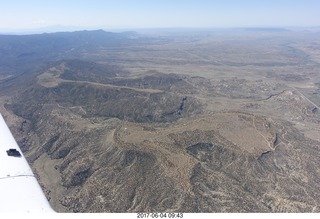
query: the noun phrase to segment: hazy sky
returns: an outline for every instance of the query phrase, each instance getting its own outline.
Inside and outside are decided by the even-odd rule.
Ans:
[[[320,0],[49,0],[0,0],[0,30],[9,29],[16,29],[35,28],[55,25],[76,26],[88,28],[144,28],[173,27],[240,27],[293,26],[320,26]]]

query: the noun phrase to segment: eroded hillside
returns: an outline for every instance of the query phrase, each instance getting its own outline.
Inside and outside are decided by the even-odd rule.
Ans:
[[[72,50],[72,57],[65,54],[58,60],[49,60],[28,73],[1,81],[1,86],[0,109],[38,178],[53,208],[60,212],[320,212],[320,180],[319,129],[320,117],[318,96],[319,84],[315,82],[318,76],[314,73],[318,67],[316,59],[305,55],[306,51],[298,46],[293,49],[278,39],[273,41],[267,37],[268,42],[272,42],[272,55],[264,53],[257,56],[255,62],[247,60],[245,56],[237,56],[243,51],[250,51],[253,55],[267,48],[253,42],[250,48],[240,40],[230,43],[240,50],[236,54],[229,44],[209,41],[210,37],[206,35],[198,41],[187,37],[183,43],[176,39],[172,41],[163,38],[150,44],[137,45],[130,39],[131,46],[126,51],[122,45],[118,49],[115,45],[119,38],[107,44],[102,37],[96,41],[90,38],[88,45]],[[297,60],[310,70],[309,75],[296,72],[287,73],[297,66]],[[212,47],[219,52],[219,56],[211,51]],[[221,72],[231,72],[237,70],[224,76]],[[214,75],[207,78],[210,71]],[[231,57],[232,63],[225,59]],[[101,37],[106,35],[98,31]]]

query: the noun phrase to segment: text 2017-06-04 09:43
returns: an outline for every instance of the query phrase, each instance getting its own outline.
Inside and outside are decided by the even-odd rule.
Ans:
[[[176,218],[180,219],[178,218],[183,218],[183,213],[137,213],[137,218],[143,219],[144,218]]]

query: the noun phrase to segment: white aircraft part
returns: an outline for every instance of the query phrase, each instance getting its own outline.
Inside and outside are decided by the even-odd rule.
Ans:
[[[10,213],[19,212],[54,212],[44,194],[39,184],[15,140],[5,122],[1,114],[0,115],[0,212],[6,212]],[[21,157],[9,156],[6,152],[11,149],[14,149],[20,153]]]

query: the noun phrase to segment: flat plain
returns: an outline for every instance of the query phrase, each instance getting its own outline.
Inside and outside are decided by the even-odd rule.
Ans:
[[[109,33],[101,30],[24,36],[3,36],[0,45],[1,66],[0,71],[0,109],[38,178],[53,208],[60,212],[320,212],[320,151],[320,33],[313,31],[281,30],[283,31],[234,29],[230,30],[166,30],[144,33]]]

